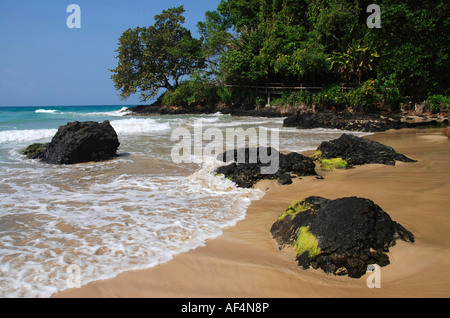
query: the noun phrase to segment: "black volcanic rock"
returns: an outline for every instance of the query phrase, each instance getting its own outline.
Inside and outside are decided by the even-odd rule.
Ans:
[[[337,158],[341,158],[348,162],[350,167],[356,165],[371,164],[375,163],[389,165],[395,165],[395,161],[410,162],[416,162],[416,160],[411,159],[402,154],[397,153],[393,148],[372,140],[365,138],[347,134],[344,134],[336,140],[321,142],[323,143],[316,149],[321,152],[321,157],[326,159]]]
[[[326,272],[338,275],[347,275],[354,278],[358,278],[365,274],[369,265],[377,264],[384,267],[390,263],[387,253],[390,247],[394,245],[398,239],[413,243],[414,235],[396,222],[376,204],[368,199],[353,197],[331,200],[321,197],[313,196],[300,201],[295,201],[278,219],[271,228],[271,232],[281,249],[286,245],[293,245],[297,255],[298,264],[305,269],[311,267],[315,269],[320,268]]]
[[[53,164],[71,164],[89,162],[95,162],[108,160],[117,156],[117,150],[120,144],[116,133],[108,120],[102,123],[92,122],[81,122],[75,121],[59,128],[42,157],[42,161]]]
[[[228,151],[218,156],[218,160],[226,162],[233,161],[231,164],[217,168],[215,171],[216,174],[222,174],[236,183],[240,187],[249,188],[262,179],[277,180],[281,184],[288,184],[292,183],[292,176],[313,176],[317,175],[314,161],[310,158],[298,153],[293,152],[288,154],[284,154],[272,147],[257,147],[253,148],[243,148]],[[272,166],[278,168],[266,174],[262,169]],[[279,160],[277,165],[272,162],[268,162],[268,159],[275,159]],[[238,156],[241,153],[242,158]]]
[[[365,113],[335,112],[319,112],[315,113],[311,112],[304,112],[291,115],[284,119],[283,126],[286,127],[295,127],[301,129],[307,129],[322,128],[337,129],[351,131],[376,132],[386,131],[392,129],[413,128],[446,127],[449,123],[448,119],[441,121],[434,120],[418,122],[406,122],[401,120],[401,116],[396,115],[386,116],[382,116],[378,114]]]
[[[353,131],[369,131],[373,132],[378,131],[383,131],[395,128],[402,128],[402,124],[399,118],[384,118],[376,114],[354,114],[346,112],[342,113],[328,112],[324,112],[312,113],[307,112],[303,113],[297,113],[286,118],[283,123],[284,127],[296,127],[302,129],[325,128],[346,130]]]

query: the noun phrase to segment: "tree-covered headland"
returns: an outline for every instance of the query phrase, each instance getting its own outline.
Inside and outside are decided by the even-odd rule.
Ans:
[[[377,18],[370,6],[375,0],[222,0],[215,11],[205,13],[205,19],[197,24],[200,38],[196,39],[184,25],[183,6],[168,9],[156,16],[154,25],[126,30],[120,38],[117,51],[118,66],[112,70],[115,86],[123,98],[139,92],[142,102],[157,98],[158,104],[181,106],[185,108],[222,103],[246,108],[263,107],[267,104],[267,87],[278,87],[270,101],[271,106],[294,105],[306,105],[318,109],[363,111],[367,112],[381,110],[394,111],[426,102],[433,112],[450,108],[450,2],[446,0],[415,1],[411,0],[379,0],[375,3],[381,11]]]

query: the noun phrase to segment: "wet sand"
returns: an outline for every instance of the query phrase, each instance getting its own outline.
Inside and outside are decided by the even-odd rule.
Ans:
[[[94,282],[77,289],[71,289],[58,293],[54,297],[73,298],[77,297],[166,298],[195,298],[199,297],[242,298],[321,298],[336,297],[349,298],[372,297],[403,298],[407,297],[420,298],[437,297],[446,299],[450,294],[450,140],[442,134],[442,129],[427,130],[406,129],[381,133],[367,137],[390,146],[409,157],[419,161],[415,163],[398,163],[394,166],[374,165],[359,166],[353,169],[324,172],[317,170],[324,178],[306,177],[290,185],[280,186],[272,182],[261,181],[257,186],[267,193],[261,200],[253,202],[247,212],[247,217],[235,226],[226,229],[220,237],[207,241],[205,246],[177,256],[172,260],[151,269],[126,272],[112,279]],[[412,244],[400,241],[389,251],[390,265],[381,268],[380,288],[369,289],[366,283],[369,273],[358,279],[329,275],[320,270],[304,270],[297,266],[293,252],[289,249],[279,250],[270,233],[270,228],[280,214],[295,200],[302,199],[312,195],[317,195],[332,199],[355,196],[371,199],[392,217],[415,235],[416,242]]]

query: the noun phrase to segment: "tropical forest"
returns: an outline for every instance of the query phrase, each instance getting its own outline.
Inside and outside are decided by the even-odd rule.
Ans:
[[[351,0],[222,0],[215,11],[205,12],[204,20],[197,23],[197,37],[185,27],[184,6],[169,8],[154,17],[149,25],[124,31],[118,42],[116,68],[111,70],[114,83],[121,97],[125,99],[132,94],[139,94],[142,102],[156,105],[177,106],[186,110],[200,106],[221,104],[244,108],[252,108],[298,106],[319,110],[368,112],[379,111],[396,112],[426,104],[431,112],[447,111],[450,106],[450,2],[443,0],[416,1],[410,0]]]

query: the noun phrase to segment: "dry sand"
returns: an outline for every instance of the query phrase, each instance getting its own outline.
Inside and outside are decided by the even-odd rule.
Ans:
[[[347,298],[372,297],[383,297],[394,298],[415,297],[426,298],[431,297],[446,298],[450,296],[450,140],[442,134],[442,130],[424,130],[406,129],[376,134],[368,137],[392,147],[398,152],[418,160],[417,163],[397,163],[395,167],[380,165],[367,165],[348,170],[336,170],[332,172],[320,172],[324,180],[308,177],[296,181],[291,185],[279,186],[272,182],[261,182],[257,186],[267,192],[264,198],[251,204],[246,219],[238,223],[235,227],[227,228],[221,237],[207,241],[205,246],[177,256],[169,262],[150,269],[123,273],[116,278],[91,283],[78,289],[72,289],[56,294],[55,297],[98,297],[195,298],[199,297],[244,298],[280,298],[343,297]],[[415,235],[415,244],[400,242],[389,251],[390,265],[381,268],[381,288],[369,289],[366,284],[369,273],[359,279],[329,275],[314,269],[304,270],[297,266],[293,252],[289,249],[279,250],[270,233],[270,228],[280,214],[294,201],[313,195],[317,195],[332,199],[350,196],[356,196],[371,199],[392,217]]]

